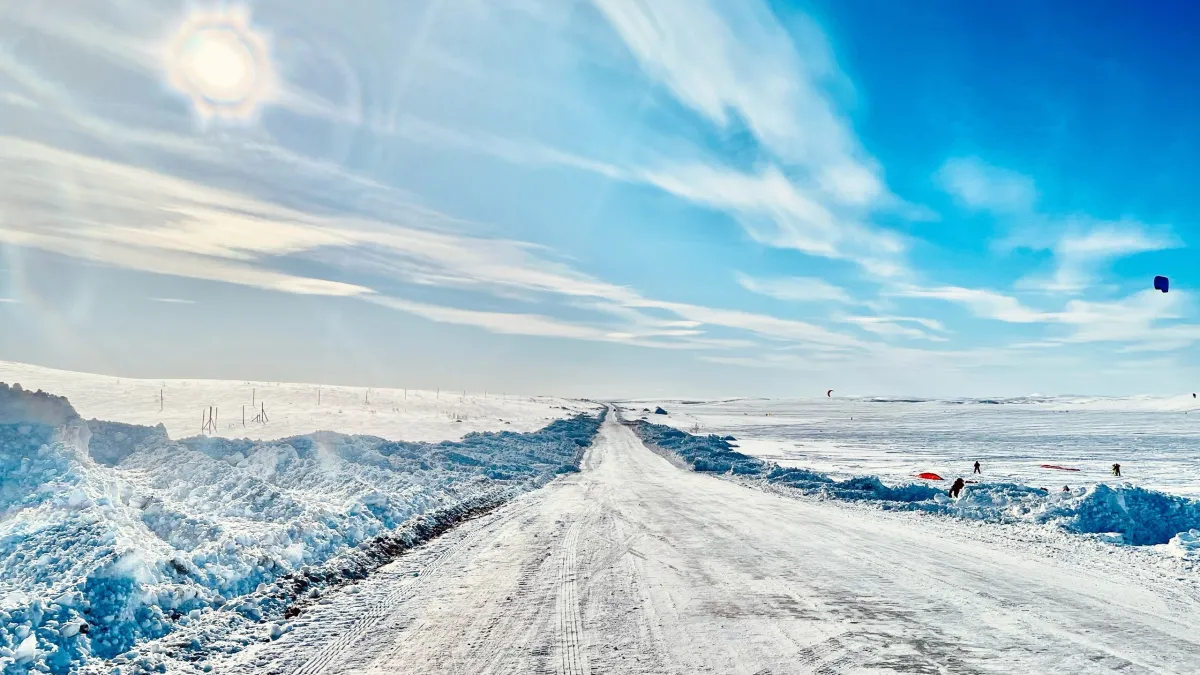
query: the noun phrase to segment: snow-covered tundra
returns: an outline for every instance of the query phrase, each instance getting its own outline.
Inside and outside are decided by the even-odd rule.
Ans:
[[[240,648],[234,630],[254,626],[244,643],[275,631],[300,596],[359,577],[460,521],[493,507],[576,468],[599,423],[597,406],[575,406],[525,401],[476,405],[498,415],[485,424],[495,429],[526,428],[552,420],[537,431],[462,432],[463,406],[434,419],[427,403],[419,411],[416,435],[460,437],[435,443],[388,440],[375,436],[320,432],[278,439],[271,421],[254,429],[271,440],[199,436],[174,439],[166,427],[83,419],[66,398],[0,383],[0,672],[15,673],[44,669],[59,673],[113,658],[131,668],[159,668],[164,661],[152,653],[134,655],[137,645],[204,624],[205,637],[190,636],[196,653]],[[392,437],[407,435],[399,405],[388,417]],[[211,384],[195,388],[209,397],[222,388]],[[81,377],[94,390],[97,378]]]
[[[1066,496],[1000,477],[969,486],[961,500],[906,476],[818,470],[749,454],[742,436],[689,434],[674,427],[717,426],[700,414],[685,422],[681,404],[663,402],[663,415],[624,403],[617,407],[548,399],[425,399],[408,428],[401,397],[350,418],[317,408],[314,386],[290,385],[299,426],[277,434],[278,412],[248,440],[226,426],[226,408],[260,387],[244,383],[158,384],[19,368],[42,387],[56,384],[85,403],[3,387],[0,401],[0,671],[327,673],[569,673],[1200,672],[1199,510],[1196,501],[1143,486],[1097,481]],[[158,387],[197,410],[196,419],[152,425]],[[199,410],[219,398],[222,413],[202,437]],[[768,438],[770,423],[760,419],[737,430]],[[917,432],[900,424],[894,449],[914,442]],[[884,432],[879,422],[847,433],[851,440]],[[344,395],[365,408],[370,394],[360,389]],[[464,413],[487,433],[463,433]],[[1170,442],[1185,443],[1187,430],[1175,429]],[[1000,443],[1010,460],[1014,435]],[[136,409],[122,415],[117,396]],[[794,428],[776,434],[803,440]]]

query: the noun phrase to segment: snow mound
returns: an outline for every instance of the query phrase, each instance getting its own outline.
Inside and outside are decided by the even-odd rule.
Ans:
[[[576,470],[603,417],[579,415],[528,433],[470,433],[459,442],[411,443],[325,432],[271,441],[194,438],[172,441],[164,428],[79,420],[65,399],[5,388],[0,391],[0,672],[15,675],[38,669],[63,674],[93,659],[126,655],[140,642],[159,638],[212,611],[224,611],[254,622],[283,613],[291,591],[304,591],[318,572],[322,583],[332,583],[341,575],[361,575],[476,510],[493,507],[562,473]]]
[[[695,436],[674,428],[638,420],[628,424],[647,445],[677,456],[694,471],[718,473],[761,482],[806,495],[849,501],[871,501],[886,509],[916,510],[990,522],[1029,522],[1050,524],[1072,533],[1094,535],[1105,541],[1134,545],[1169,545],[1175,553],[1200,550],[1200,544],[1191,533],[1200,530],[1200,501],[1125,484],[1117,487],[1102,484],[1069,492],[1050,492],[1044,489],[1009,483],[969,484],[958,499],[950,499],[945,492],[927,485],[910,482],[888,486],[876,476],[858,476],[843,480],[810,469],[782,466],[734,451],[730,443],[717,435]]]
[[[35,392],[26,392],[19,383],[10,386],[0,381],[0,424],[8,424],[16,422],[36,422],[54,427],[59,426],[79,417],[66,398],[55,396],[39,390]]]
[[[1112,487],[1102,484],[1084,492],[1079,498],[1047,508],[1039,517],[1043,522],[1056,522],[1069,531],[1083,533],[1097,533],[1116,532],[1122,534],[1126,543],[1137,545],[1165,544],[1178,534],[1200,526],[1200,501],[1131,486]]]
[[[1200,557],[1200,529],[1192,529],[1186,532],[1181,532],[1174,536],[1167,544],[1167,548],[1171,553],[1180,557],[1189,558]]]

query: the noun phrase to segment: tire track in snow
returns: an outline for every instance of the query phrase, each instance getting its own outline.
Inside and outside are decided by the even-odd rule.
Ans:
[[[294,671],[292,675],[318,675],[328,669],[338,657],[382,620],[395,612],[397,607],[416,594],[430,577],[436,573],[446,562],[473,545],[482,537],[498,526],[521,515],[533,502],[526,499],[490,514],[490,521],[475,529],[452,544],[444,547],[431,561],[420,569],[418,574],[411,582],[400,585],[381,599],[373,603],[353,620],[352,624],[334,642],[323,648]]]
[[[558,628],[556,639],[558,675],[590,675],[583,637],[583,628],[580,612],[578,596],[578,571],[577,554],[579,537],[585,520],[589,520],[590,513],[577,520],[570,527],[563,541],[560,554],[556,608],[556,621]]]

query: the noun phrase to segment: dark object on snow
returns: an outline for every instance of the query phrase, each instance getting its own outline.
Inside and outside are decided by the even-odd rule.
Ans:
[[[1153,285],[1154,289],[1162,292],[1167,293],[1169,289],[1169,279],[1164,276],[1155,276],[1154,278]]]
[[[1112,475],[1119,477],[1121,476],[1120,467],[1120,463],[1114,463],[1112,466]]]
[[[654,409],[654,414],[663,415],[667,415],[668,413],[666,410],[661,407],[656,407],[655,411]]]
[[[733,436],[731,435],[728,435],[724,437],[723,436],[722,440],[727,441],[734,441],[738,440]]]
[[[981,468],[980,464],[977,460],[974,464],[973,471],[974,474],[981,474]]]
[[[1063,492],[1070,492],[1070,490],[1069,486],[1064,485],[1063,490]]]
[[[643,408],[642,411],[643,412],[649,413],[651,411],[647,408]]]
[[[953,498],[958,498],[966,482],[961,477],[956,479],[951,488],[949,492],[949,496]]]
[[[1059,465],[1042,464],[1040,466],[1041,468],[1077,472],[1081,470],[1077,468],[1072,468]]]

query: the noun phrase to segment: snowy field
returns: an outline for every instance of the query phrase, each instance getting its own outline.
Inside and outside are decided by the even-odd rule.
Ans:
[[[1060,490],[1065,485],[1072,487],[1125,483],[1174,494],[1200,497],[1200,404],[1189,395],[1170,398],[1030,398],[982,402],[978,400],[944,401],[908,401],[836,398],[830,399],[786,400],[742,399],[722,402],[630,401],[621,404],[627,415],[689,431],[735,436],[739,451],[786,466],[804,467],[838,476],[875,475],[890,483],[913,480],[916,473],[933,472],[951,481],[957,476]],[[669,415],[643,414],[642,409],[661,405]],[[1042,463],[1080,469],[1072,472],[1041,468]],[[1119,480],[1109,473],[1112,463],[1121,463],[1122,476]],[[982,463],[982,476],[971,476],[973,461]]]
[[[26,388],[0,386],[0,673],[305,673],[597,673],[1200,672],[1200,501],[1194,500],[1199,418],[1189,399],[1048,399],[990,402],[839,400],[621,403],[625,425],[598,404],[566,400],[320,387],[264,383],[120,380],[0,362],[0,379]],[[976,458],[985,466],[981,481],[952,501],[944,483],[913,479],[920,470],[967,477]],[[270,420],[229,426],[227,409],[246,399]],[[200,409],[221,407],[216,427],[201,435]],[[1118,482],[1106,473],[1116,460],[1127,474]],[[1039,463],[1079,468],[1078,473],[1040,469]]]
[[[139,644],[162,637],[187,635],[188,655],[200,668],[210,657],[280,633],[285,611],[298,600],[358,577],[470,516],[490,509],[576,469],[599,423],[596,406],[563,401],[470,399],[440,402],[433,392],[405,406],[392,390],[347,415],[354,390],[336,389],[327,405],[305,408],[300,385],[270,387],[265,403],[279,412],[253,434],[227,428],[199,437],[199,405],[234,399],[252,384],[210,382],[166,382],[178,405],[198,411],[194,430],[180,416],[140,412],[151,383],[58,372],[5,363],[0,378],[53,391],[48,395],[0,385],[0,673],[19,674],[45,668],[57,674],[108,659],[132,672],[160,669],[164,655],[136,651]],[[57,393],[80,394],[81,410]],[[118,421],[80,418],[109,415]],[[472,427],[495,431],[468,434]],[[408,437],[438,441],[392,440]]]
[[[699,673],[847,675],[865,673],[1105,673],[1200,673],[1200,579],[1191,563],[1138,547],[1120,547],[1042,527],[991,524],[876,509],[853,503],[793,498],[680,468],[646,448],[632,432],[609,417],[579,471],[464,525],[352,587],[341,589],[308,606],[278,641],[263,640],[214,664],[214,672],[256,675],[276,673],[458,675],[517,673],[688,675]]]
[[[67,397],[82,417],[150,426],[163,424],[172,439],[200,435],[208,408],[215,408],[215,435],[234,438],[277,439],[325,430],[351,434],[367,434],[391,440],[423,441],[455,440],[472,431],[533,431],[574,413],[599,410],[600,406],[547,397],[533,397],[497,392],[435,391],[349,387],[307,384],[212,380],[152,380],[121,378],[52,369],[0,360],[0,381]],[[267,422],[253,421],[265,409]]]

